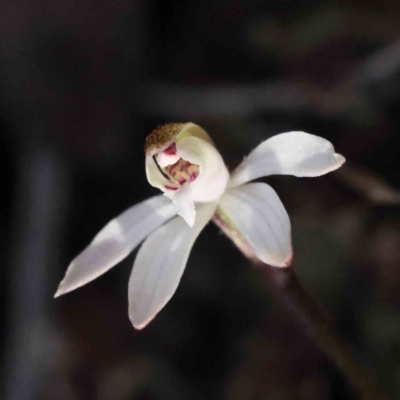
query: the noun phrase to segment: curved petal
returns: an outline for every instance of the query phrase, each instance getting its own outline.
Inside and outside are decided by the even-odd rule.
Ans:
[[[136,258],[130,278],[128,294],[129,300],[129,318],[136,329],[143,329],[168,302],[175,292],[179,283],[188,259],[190,251],[198,235],[210,220],[216,208],[216,202],[197,206],[197,216],[193,229],[180,217],[174,219],[161,227],[148,237],[140,249]]]
[[[261,177],[275,174],[288,175],[293,175],[299,177],[314,177],[322,175],[337,169],[345,162],[345,158],[339,154],[335,153],[333,146],[330,142],[320,137],[303,132],[290,132],[277,135],[263,142],[251,152],[233,173],[229,185],[233,187]]]
[[[155,229],[178,213],[175,207],[170,200],[161,195],[150,198],[132,207],[108,223],[96,236],[88,247],[74,259],[67,270],[66,274],[59,286],[55,296],[56,297],[82,286],[103,274],[123,259],[144,239]]]
[[[286,267],[290,265],[292,261],[291,228],[288,215],[283,205],[275,191],[268,185],[264,183],[251,183],[228,190],[226,194],[221,198],[219,205],[223,211],[229,217],[246,239],[260,260],[267,264],[277,267]]]
[[[193,164],[199,165],[200,169],[200,173],[196,180],[190,183],[191,194],[192,198],[195,202],[211,202],[217,200],[224,192],[229,179],[229,173],[220,154],[216,148],[206,141],[200,138],[191,136],[180,139],[177,143],[178,154],[181,158]]]
[[[212,145],[214,146],[214,142],[206,131],[198,125],[190,122],[184,126],[184,128],[177,137],[177,140],[180,140],[186,137],[196,137],[206,141]]]

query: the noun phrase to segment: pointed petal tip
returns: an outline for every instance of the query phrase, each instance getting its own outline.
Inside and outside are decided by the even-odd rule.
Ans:
[[[343,165],[346,161],[345,157],[338,153],[334,153],[333,156],[334,162],[330,165],[332,166],[328,167],[325,171],[321,171],[318,175],[315,176],[320,176],[328,173],[336,171],[338,169],[343,166]]]
[[[272,267],[276,268],[280,268],[284,269],[285,268],[289,268],[291,265],[293,261],[293,255],[291,255],[283,262],[272,262],[266,263]]]
[[[185,222],[189,225],[190,228],[193,228],[195,222],[196,216],[196,212],[189,214],[179,213],[178,215],[183,218]]]
[[[262,261],[270,266],[274,268],[280,268],[282,269],[291,267],[291,265],[293,262],[294,253],[293,255],[293,250],[292,247],[290,253],[282,262],[282,258],[278,258],[278,257],[274,260],[273,261],[269,255],[268,259],[264,259],[264,261],[260,256],[261,261]]]
[[[64,289],[63,291],[62,284],[63,282],[61,281],[57,288],[57,289],[53,297],[54,299],[59,297],[64,294]]]
[[[63,295],[73,291],[81,287],[87,283],[88,282],[82,281],[71,281],[71,277],[69,272],[74,265],[73,261],[69,266],[66,274],[62,280],[59,284],[55,294],[53,298],[57,298]]]
[[[53,299],[57,299],[56,298],[61,296],[66,293],[68,292],[66,291],[62,288],[59,286],[57,290],[54,294]]]
[[[56,293],[55,293],[53,298],[57,298],[69,292],[64,286],[63,282],[62,280],[58,287]]]
[[[292,250],[290,255],[285,262],[284,266],[283,267],[283,268],[287,268],[290,267],[293,262],[293,257],[294,255]]]
[[[144,329],[146,326],[147,328],[148,323],[144,323],[138,324],[132,322],[133,327],[136,331],[140,331]]]
[[[140,331],[147,327],[151,322],[152,322],[156,315],[155,315],[150,318],[146,320],[139,320],[135,319],[130,316],[130,320],[133,326],[133,327],[136,331]]]
[[[345,157],[340,154],[336,153],[335,152],[334,157],[337,161],[337,168],[341,167],[346,161]]]
[[[257,256],[263,263],[270,266],[274,268],[286,268],[290,267],[293,261],[293,253],[291,252],[289,256],[284,259],[279,255],[271,256],[271,254],[262,254],[258,253]]]

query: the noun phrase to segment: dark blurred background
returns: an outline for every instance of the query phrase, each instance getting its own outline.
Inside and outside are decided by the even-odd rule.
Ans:
[[[296,272],[311,294],[331,314],[336,327],[388,390],[400,397],[400,154],[400,3],[394,0],[348,1],[285,0],[277,1],[237,0],[204,1],[120,0],[111,1],[75,0],[1,0],[0,7],[0,163],[3,191],[0,221],[2,275],[0,313],[3,330],[0,350],[2,397],[7,400],[187,400],[298,400],[353,399],[357,398],[341,374],[306,335],[295,319],[260,279],[260,275],[211,223],[196,242],[179,289],[169,304],[143,332],[133,330],[127,315],[127,286],[134,255],[91,284],[58,299],[51,298],[71,259],[80,252],[105,223],[133,204],[158,192],[145,181],[143,145],[146,135],[159,124],[178,121],[193,121],[208,130],[231,169],[255,146],[272,135],[289,130],[304,130],[328,139],[348,161],[343,169],[318,179],[300,179],[284,176],[267,178],[281,197],[292,219]]]

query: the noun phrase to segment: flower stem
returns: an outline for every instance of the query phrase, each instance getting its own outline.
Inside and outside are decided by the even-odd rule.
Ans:
[[[392,398],[377,385],[374,375],[358,361],[350,347],[338,335],[327,313],[314,301],[301,284],[292,268],[275,268],[268,265],[259,260],[250,246],[242,235],[219,209],[213,217],[213,222],[226,234],[246,257],[257,267],[261,267],[269,285],[295,315],[307,334],[314,339],[319,347],[343,374],[362,400],[388,400]]]

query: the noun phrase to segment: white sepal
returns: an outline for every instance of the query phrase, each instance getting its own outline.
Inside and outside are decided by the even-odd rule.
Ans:
[[[129,316],[133,326],[137,329],[143,329],[168,302],[175,292],[179,283],[187,262],[190,251],[198,235],[213,216],[216,208],[216,203],[198,205],[196,220],[192,228],[179,216],[161,227],[148,237],[138,252],[130,278],[128,294],[129,302]]]
[[[95,237],[88,247],[72,261],[68,269],[64,278],[60,284],[56,293],[55,297],[62,295],[88,283],[106,272],[123,259],[143,240],[155,229],[169,219],[177,214],[177,210],[170,200],[161,195],[159,195],[142,202],[132,207],[108,223]]]
[[[339,154],[335,153],[333,145],[328,141],[320,137],[303,132],[295,131],[277,135],[263,142],[250,153],[232,174],[229,186],[234,187],[258,178],[275,174],[288,175],[293,175],[299,177],[314,177],[322,175],[337,169],[345,162],[345,158]]]
[[[289,217],[281,201],[275,191],[268,185],[264,183],[254,183],[244,185],[228,190],[221,199],[219,205],[224,213],[229,217],[239,230],[253,249],[258,258],[265,263],[277,267],[286,267],[290,265],[292,260],[291,229]]]

